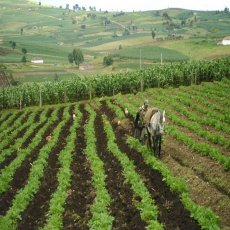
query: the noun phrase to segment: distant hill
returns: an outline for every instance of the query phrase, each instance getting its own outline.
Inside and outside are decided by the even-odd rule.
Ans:
[[[224,37],[230,35],[229,27],[230,19],[230,15],[229,11],[196,11],[174,8],[154,11],[134,12],[111,12],[76,10],[63,9],[52,7],[48,7],[23,0],[8,1],[2,0],[0,4],[1,13],[0,42],[0,63],[6,64],[10,70],[12,70],[15,77],[19,78],[23,81],[35,81],[52,80],[55,75],[61,77],[72,77],[77,74],[80,75],[90,75],[100,73],[113,71],[132,70],[139,68],[140,58],[142,63],[142,68],[158,63],[162,60],[168,62],[172,62],[193,59],[211,59],[230,55],[230,46],[224,47],[216,44]],[[82,68],[79,70],[68,62],[68,54],[75,48],[80,48],[85,56],[85,61],[84,66],[90,66],[90,68]],[[114,58],[113,67],[103,67],[103,58],[109,54]],[[29,64],[31,59],[38,56],[44,59],[44,64],[40,65]],[[27,52],[25,55],[27,64],[22,64],[22,59],[24,55],[22,52],[23,47]]]

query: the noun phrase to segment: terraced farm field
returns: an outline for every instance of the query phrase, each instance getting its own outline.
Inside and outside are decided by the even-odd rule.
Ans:
[[[0,225],[0,229],[126,229],[230,229],[230,122],[230,81],[225,79],[220,82],[204,83],[198,86],[182,87],[174,89],[149,89],[142,93],[124,95],[118,94],[114,96],[71,104],[63,104],[41,107],[32,107],[21,110],[10,110],[0,112]],[[153,153],[132,137],[134,132],[133,119],[138,108],[146,98],[150,100],[150,104],[166,110],[167,121],[160,159],[154,157]],[[128,108],[129,115],[125,117],[124,108]],[[77,117],[72,117],[74,111]]]

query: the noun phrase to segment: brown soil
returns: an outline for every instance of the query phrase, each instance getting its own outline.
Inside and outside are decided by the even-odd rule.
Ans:
[[[18,112],[17,115],[12,119],[14,120],[12,120],[10,125],[13,125],[15,121],[21,117],[22,116],[24,116],[22,111]]]
[[[15,130],[10,131],[12,127],[12,124],[16,123],[14,122],[16,121],[22,116],[23,118],[21,119],[25,122],[28,118],[31,113],[31,112],[24,114],[22,113],[24,112],[19,112],[11,122],[8,126],[9,130],[6,130],[6,135],[9,135],[10,137],[11,133],[12,132]],[[22,124],[24,123],[22,122],[21,122]]]
[[[206,137],[202,137],[192,131],[187,128],[175,125],[173,123],[169,125],[171,125],[175,126],[178,130],[184,133],[190,138],[200,143],[206,144],[220,152],[221,154],[225,156],[230,157],[230,149],[225,146],[218,144],[212,142],[208,140],[207,139]],[[186,120],[185,118],[184,120]],[[211,156],[210,157],[211,159]]]
[[[230,174],[224,170],[222,166],[208,157],[203,157],[194,152],[190,150],[184,145],[173,138],[167,135],[164,142],[163,147],[162,160],[173,173],[176,177],[183,177],[187,183],[189,187],[189,191],[192,198],[195,202],[208,208],[211,208],[220,218],[223,229],[230,229],[230,221],[229,217],[230,213],[230,183],[229,185],[230,178]]]
[[[129,184],[124,183],[124,179],[121,166],[115,157],[106,149],[107,145],[106,136],[102,128],[101,114],[105,113],[110,120],[114,130],[119,148],[124,153],[134,162],[136,169],[155,202],[159,211],[159,221],[165,225],[165,229],[173,230],[178,229],[200,229],[200,226],[189,216],[190,214],[183,206],[179,198],[178,194],[171,192],[163,180],[162,176],[145,163],[140,153],[130,148],[125,142],[126,134],[132,135],[133,131],[132,123],[130,119],[124,119],[118,127],[114,113],[102,101],[102,107],[97,112],[97,116],[95,122],[95,129],[97,141],[97,153],[103,161],[106,174],[106,186],[112,199],[110,209],[111,213],[115,218],[113,224],[113,229],[145,229],[146,224],[140,219],[140,214],[132,203],[132,199],[139,199],[139,197],[134,197]],[[197,203],[211,209],[220,217],[221,223],[221,228],[225,230],[230,229],[230,222],[229,218],[230,214],[230,173],[225,171],[221,165],[209,157],[203,157],[192,151],[187,147],[170,136],[166,134],[163,139],[162,153],[161,159],[175,176],[184,178],[188,185],[191,198]],[[84,134],[84,125],[87,121],[88,115],[84,108],[81,104],[80,109],[83,114],[80,126],[77,132],[77,138],[75,150],[73,154],[73,162],[71,167],[72,173],[72,183],[68,193],[63,219],[64,229],[89,229],[87,224],[91,217],[90,208],[95,197],[95,192],[91,182],[92,174],[88,160],[84,152],[86,142]],[[58,184],[56,176],[60,166],[58,160],[59,153],[64,148],[72,121],[70,119],[62,130],[57,144],[51,152],[48,159],[48,164],[44,172],[44,176],[41,180],[41,184],[40,189],[25,211],[23,212],[17,229],[36,229],[44,225],[47,217],[50,199]],[[13,199],[20,188],[23,188],[27,182],[31,164],[37,159],[39,150],[45,144],[42,140],[38,145],[26,159],[17,171],[11,183],[11,188],[0,197],[0,214],[4,215],[11,205]],[[62,120],[63,108],[59,110],[59,120],[55,126]],[[52,132],[54,127],[50,127],[46,132],[45,136]],[[36,132],[36,129],[30,136],[31,141]],[[27,140],[28,142],[23,144],[25,148],[30,141]],[[36,116],[36,122],[39,122],[39,116]],[[51,113],[51,109],[47,113]]]
[[[32,111],[29,111],[31,112],[26,112],[28,113],[24,114],[22,119],[21,122],[23,124],[27,121],[29,117],[32,113]]]
[[[21,148],[25,149],[31,142],[35,136],[38,131],[44,126],[46,122],[43,122],[35,129],[34,130],[25,141],[26,142],[22,143]],[[8,165],[16,158],[19,151],[15,151],[11,153],[4,161],[0,163],[0,170],[7,166]],[[10,147],[12,145],[18,140],[16,139],[23,137],[24,134],[29,127],[30,126],[27,126],[19,132],[17,137],[8,144],[4,149],[6,149]],[[50,115],[50,112],[54,111],[50,109],[49,109],[47,113],[47,115]],[[37,119],[39,120],[41,118],[37,116],[38,115],[36,114]],[[41,114],[39,111],[38,114]],[[49,134],[50,133],[46,134],[49,135]]]
[[[49,203],[51,196],[56,189],[58,184],[57,179],[57,174],[59,167],[58,157],[61,150],[65,147],[66,143],[66,138],[69,134],[70,127],[72,124],[72,118],[70,118],[64,126],[61,132],[57,143],[50,153],[47,162],[47,166],[44,171],[44,175],[41,180],[41,184],[39,190],[35,196],[33,200],[27,208],[21,215],[21,220],[18,225],[18,229],[36,229],[43,226],[45,224],[47,213],[48,213]],[[57,123],[62,121],[62,114],[59,113],[58,118],[59,116],[59,120]],[[72,111],[71,107],[69,111]]]
[[[210,131],[219,135],[221,135],[226,138],[226,139],[230,137],[229,134],[219,130],[211,125],[199,124],[204,130]],[[196,110],[189,106],[184,105],[183,103],[178,100],[176,100],[176,104],[177,103],[183,107],[187,109],[186,110],[202,118],[206,118],[207,117],[206,114],[202,113],[201,112]],[[167,111],[167,108],[171,109],[175,113],[180,117],[183,119],[188,120],[189,120],[187,116],[184,115],[180,112],[171,107],[171,105],[170,104],[166,104],[164,109]],[[167,93],[168,97],[173,97],[176,91],[168,91]],[[147,93],[143,94],[147,97],[150,97],[157,100],[157,98],[153,98],[153,94],[149,93]],[[200,106],[204,106],[201,104],[200,104],[197,102]]]
[[[63,229],[88,229],[87,224],[90,218],[91,218],[90,207],[92,204],[95,197],[95,192],[93,187],[91,183],[92,173],[90,168],[90,164],[84,152],[86,146],[86,142],[84,132],[84,126],[88,119],[88,114],[84,108],[83,104],[80,105],[80,110],[83,115],[81,120],[80,125],[77,131],[77,138],[75,146],[75,150],[73,154],[73,160],[71,168],[72,174],[71,185],[67,199],[64,213],[63,222]]]
[[[7,211],[11,205],[14,197],[19,189],[23,188],[26,184],[28,179],[29,173],[33,163],[37,158],[40,150],[46,142],[46,141],[45,137],[51,133],[57,125],[57,121],[56,123],[47,128],[47,129],[42,137],[42,139],[37,146],[33,149],[31,153],[25,160],[22,164],[16,171],[14,176],[13,179],[10,184],[10,188],[6,192],[1,195],[0,200],[0,207],[1,207],[0,211],[0,215],[5,215]],[[13,154],[9,157],[8,157],[6,161],[4,161],[5,165],[7,162],[8,164],[17,156],[13,156]],[[29,139],[32,140],[33,138],[36,134],[39,129],[38,130],[36,129],[31,135]],[[42,122],[41,126],[45,125]],[[23,147],[25,148],[28,146],[26,145]],[[62,111],[63,113],[63,108]]]
[[[101,115],[98,111],[95,122],[95,130],[97,141],[97,153],[104,163],[104,167],[106,175],[107,175],[106,179],[106,183],[108,191],[113,200],[110,206],[111,213],[114,218],[113,227],[114,230],[124,229],[145,229],[146,223],[141,220],[140,213],[133,204],[133,200],[138,198],[135,198],[133,193],[129,184],[125,183],[125,180],[122,167],[118,160],[112,153],[107,150],[107,140],[105,132],[103,128],[103,124]]]
[[[7,117],[1,122],[4,123],[8,123],[8,125],[7,129],[8,129],[9,126],[9,130],[12,125],[13,127],[14,122],[18,119],[23,115],[23,112],[21,111],[17,113],[15,117],[14,117],[12,121],[8,121],[12,115],[12,114],[7,115]],[[11,134],[8,130],[5,132],[7,132],[6,135],[10,135]],[[4,130],[0,130],[1,131],[6,131]]]
[[[2,117],[0,118],[2,119],[1,122],[2,123],[6,122],[12,115],[12,113],[11,113],[7,114],[7,115],[3,120]]]
[[[34,118],[34,123],[35,123],[39,122],[41,113],[42,113],[42,111],[38,111]],[[47,110],[50,111],[52,114],[52,110],[51,109]],[[47,113],[48,115],[48,112]]]
[[[199,204],[212,209],[220,218],[221,224],[223,229],[230,229],[230,222],[229,218],[230,212],[230,182],[230,173],[224,170],[223,166],[211,158],[199,155],[199,154],[192,151],[181,143],[169,135],[165,135],[163,144],[162,149],[162,160],[174,174],[176,176],[183,177],[186,181],[190,189],[190,194],[192,199]],[[195,139],[199,141],[199,138]]]

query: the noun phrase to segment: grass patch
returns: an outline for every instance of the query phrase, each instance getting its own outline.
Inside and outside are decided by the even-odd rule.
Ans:
[[[164,48],[156,46],[152,46],[148,45],[150,46],[143,46],[139,48],[130,48],[124,49],[114,52],[115,55],[122,57],[137,59],[140,59],[140,48],[141,50],[141,57],[144,59],[153,60],[159,62],[161,61],[161,53],[163,58],[166,61],[180,61],[189,59],[186,56],[179,52],[175,50]]]

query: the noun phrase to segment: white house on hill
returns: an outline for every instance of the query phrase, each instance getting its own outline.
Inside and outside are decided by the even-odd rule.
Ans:
[[[226,36],[228,37],[223,38],[222,43],[222,45],[230,45],[230,36]]]
[[[33,57],[31,60],[32,63],[41,64],[45,63],[44,62],[43,58],[39,57]]]

